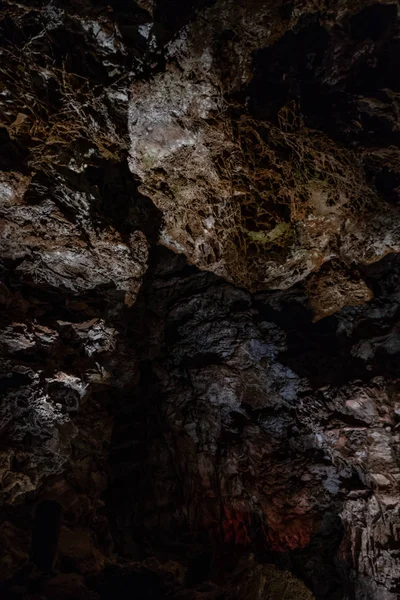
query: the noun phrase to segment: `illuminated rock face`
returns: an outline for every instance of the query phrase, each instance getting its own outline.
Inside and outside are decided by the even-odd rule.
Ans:
[[[296,3],[257,3],[220,1],[183,29],[165,46],[166,69],[145,81],[133,82],[129,107],[130,168],[141,180],[141,189],[165,215],[160,240],[165,246],[186,255],[190,262],[249,289],[286,289],[317,271],[326,263],[335,260],[338,277],[329,312],[333,312],[342,306],[367,302],[369,294],[363,283],[349,267],[373,262],[399,249],[398,209],[384,201],[375,184],[387,159],[394,165],[392,184],[398,186],[398,154],[396,147],[398,132],[398,103],[397,88],[385,59],[398,44],[397,8],[394,4],[367,6],[362,12],[356,3],[339,2],[335,10],[327,10],[324,2],[298,7]],[[384,140],[376,134],[385,121]],[[372,78],[379,79],[380,93],[371,82]]]
[[[111,598],[249,599],[396,600],[400,592],[399,529],[400,388],[399,383],[399,198],[400,30],[396,3],[295,1],[252,2],[227,0],[110,2],[66,1],[4,2],[0,9],[0,256],[1,262],[0,313],[0,594],[2,598],[99,600]]]

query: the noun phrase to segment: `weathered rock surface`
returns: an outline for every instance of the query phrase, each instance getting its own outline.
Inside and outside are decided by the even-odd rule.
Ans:
[[[112,456],[115,483],[110,489],[114,514],[126,513],[126,505],[135,506],[133,521],[116,523],[117,549],[127,556],[138,551],[125,531],[136,531],[136,541],[151,545],[162,539],[165,553],[179,552],[168,536],[171,531],[185,544],[185,531],[193,531],[213,547],[222,548],[222,562],[250,548],[292,570],[307,581],[317,598],[347,598],[351,579],[358,598],[395,598],[399,587],[397,542],[398,536],[399,437],[398,422],[399,383],[397,377],[397,341],[370,352],[363,350],[366,339],[373,341],[368,325],[389,332],[383,338],[389,341],[399,301],[392,287],[398,276],[398,260],[364,274],[378,298],[364,307],[344,309],[332,317],[314,325],[305,290],[252,296],[207,274],[187,271],[178,258],[174,269],[169,253],[158,260],[156,270],[148,274],[151,284],[145,286],[135,310],[144,310],[139,319],[146,327],[143,374],[130,408],[123,405],[117,418]],[[129,460],[129,451],[138,458],[146,447],[146,461]],[[368,320],[373,312],[377,321]]]
[[[396,4],[366,6],[362,12],[358,3],[339,3],[333,11],[324,1],[308,5],[219,1],[181,31],[165,48],[166,69],[148,81],[133,83],[129,112],[131,170],[143,180],[141,189],[165,214],[161,242],[173,250],[184,253],[194,264],[254,290],[269,288],[286,289],[333,259],[343,266],[339,279],[349,279],[348,266],[373,262],[399,249],[398,208],[388,203],[366,173],[365,162],[371,163],[370,153],[371,138],[379,120],[388,135],[376,140],[378,156],[395,142],[399,126],[397,85],[384,60],[397,47],[399,34]],[[366,301],[367,293],[349,285],[338,306]],[[369,31],[375,19],[380,21],[379,31]],[[377,88],[371,89],[370,79],[378,79]],[[376,176],[384,166],[375,162]],[[337,122],[332,129],[332,115]]]
[[[287,1],[210,0],[180,1],[4,0],[0,8],[0,356],[0,596],[12,600],[105,600],[113,598],[241,599],[396,600],[400,594],[400,424],[399,337],[400,43],[399,6],[391,0]]]

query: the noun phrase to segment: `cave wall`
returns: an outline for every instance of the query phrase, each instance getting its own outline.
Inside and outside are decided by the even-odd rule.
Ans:
[[[397,7],[393,3],[360,7],[358,3],[338,3],[334,10],[325,3],[238,2],[219,2],[186,27],[166,47],[167,68],[149,80],[134,82],[129,109],[130,167],[141,179],[141,188],[165,214],[159,241],[168,247],[186,255],[191,262],[253,291],[269,288],[287,289],[334,259],[342,267],[331,312],[343,305],[362,303],[368,299],[368,290],[360,282],[354,287],[350,266],[375,262],[389,252],[399,250],[397,202],[389,205],[373,184],[388,161],[398,165],[398,83],[394,77],[398,40]],[[379,32],[368,31],[374,21],[381,22]]]
[[[398,344],[395,331],[398,312],[398,261],[387,260],[365,275],[377,295],[373,302],[363,307],[345,309],[315,325],[304,287],[252,296],[211,275],[188,269],[184,261],[163,252],[149,271],[150,285],[142,288],[136,310],[142,305],[146,330],[142,374],[133,398],[145,414],[145,420],[138,424],[141,409],[123,406],[115,422],[113,464],[116,485],[110,488],[115,514],[125,513],[127,504],[135,507],[130,525],[141,547],[132,547],[125,535],[126,521],[116,536],[121,554],[136,555],[143,547],[162,544],[164,556],[197,553],[211,545],[214,550],[213,569],[252,549],[264,560],[273,561],[304,578],[318,598],[365,597],[395,598],[398,587],[398,520],[399,390],[396,376]],[[136,459],[146,447],[146,457],[132,474],[127,443]],[[375,338],[370,327],[372,313],[377,333]],[[121,456],[127,466],[121,473]]]
[[[1,222],[0,343],[0,592],[5,598],[78,598],[93,600],[131,594],[145,598],[291,598],[395,600],[400,592],[399,533],[399,451],[400,395],[398,379],[399,251],[399,7],[393,1],[346,0],[146,2],[70,0],[15,2],[4,0],[0,9],[0,218]]]

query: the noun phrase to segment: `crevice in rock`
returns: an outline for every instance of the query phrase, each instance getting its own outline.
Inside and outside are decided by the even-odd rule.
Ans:
[[[32,552],[33,560],[37,567],[42,571],[51,572],[56,558],[58,547],[61,524],[62,516],[62,509],[60,505],[53,501],[43,501],[36,507],[32,538]]]

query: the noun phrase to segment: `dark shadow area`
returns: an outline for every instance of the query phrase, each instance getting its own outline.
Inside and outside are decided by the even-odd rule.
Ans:
[[[396,4],[376,4],[365,8],[351,19],[351,35],[354,40],[358,41],[362,41],[366,39],[370,39],[374,41],[378,40],[392,28],[397,18],[397,8]]]
[[[138,190],[139,183],[130,172],[127,161],[116,163],[105,161],[98,166],[88,168],[86,175],[89,183],[97,189],[101,198],[101,213],[111,220],[116,229],[124,235],[136,229],[143,231],[150,243],[155,243],[158,237],[163,212],[156,208],[150,199],[142,195]]]
[[[325,53],[328,47],[329,39],[328,34],[324,28],[319,25],[315,16],[304,16],[294,30],[287,33],[277,42],[269,48],[257,52],[254,61],[254,76],[247,90],[249,110],[258,119],[264,120],[277,121],[277,113],[282,107],[291,102],[299,109],[304,110],[304,105],[319,93],[318,72],[322,65]]]
[[[28,170],[26,162],[29,152],[22,140],[18,140],[17,138],[11,139],[9,133],[6,128],[0,126],[0,170],[5,171],[18,170],[27,173]]]
[[[212,552],[206,551],[200,554],[193,559],[188,569],[186,577],[186,585],[191,586],[196,585],[208,580],[210,577],[212,569],[214,557]]]
[[[104,571],[96,583],[96,587],[101,599],[102,600],[125,600],[129,599],[140,600],[163,600],[168,597],[159,579],[154,573],[148,572],[137,572],[127,569],[113,569],[111,568]]]
[[[38,506],[36,510],[32,534],[32,560],[41,571],[51,571],[56,560],[60,531],[62,516],[62,508],[56,501],[43,501]]]
[[[342,385],[352,379],[367,381],[378,375],[396,377],[400,349],[396,345],[396,327],[400,313],[400,307],[395,295],[400,283],[400,258],[398,254],[389,254],[380,261],[360,268],[367,284],[374,293],[374,298],[364,307],[345,307],[335,314],[313,323],[313,314],[302,286],[294,287],[278,301],[278,309],[275,300],[269,301],[275,295],[261,294],[255,296],[255,302],[261,318],[275,322],[286,331],[287,348],[278,358],[301,377],[307,377],[315,388],[327,385]],[[376,350],[376,354],[368,363],[354,351],[355,345],[366,340],[377,338],[381,340],[390,335],[391,339]],[[351,327],[348,331],[341,326],[348,321]]]
[[[282,107],[287,107],[296,114],[302,116],[306,125],[326,132],[333,138],[353,146],[360,143],[398,144],[400,139],[397,125],[399,109],[399,103],[394,94],[400,90],[400,35],[396,5],[377,4],[366,8],[354,16],[349,22],[328,30],[319,23],[318,15],[303,15],[295,27],[270,47],[259,51],[254,56],[254,79],[242,94],[247,97],[250,111],[256,118],[278,122],[278,114]]]
[[[300,376],[307,377],[315,387],[331,384],[339,385],[348,381],[350,372],[355,376],[360,376],[364,371],[364,366],[360,363],[358,372],[354,361],[349,361],[349,351],[348,344],[340,340],[336,335],[337,321],[335,316],[322,319],[316,323],[312,323],[313,313],[303,292],[299,287],[297,299],[294,292],[288,296],[287,301],[283,300],[278,311],[267,302],[255,300],[263,319],[274,321],[285,330],[287,342],[287,349],[280,356],[280,360]]]
[[[160,38],[165,43],[169,41],[180,29],[195,18],[196,12],[215,3],[216,0],[156,0],[154,16],[156,22],[160,28]]]

